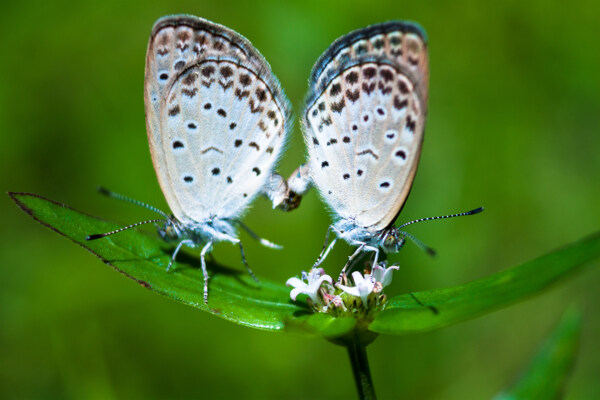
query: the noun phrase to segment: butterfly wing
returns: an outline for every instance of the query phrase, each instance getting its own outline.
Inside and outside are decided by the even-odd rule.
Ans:
[[[174,215],[182,221],[201,221],[215,217],[233,218],[241,214],[271,175],[284,144],[290,119],[290,106],[267,62],[248,40],[230,29],[200,18],[189,16],[174,16],[160,19],[153,28],[147,52],[145,82],[145,101],[148,138],[154,166],[161,188]]]
[[[327,203],[340,218],[352,220],[359,226],[376,232],[392,224],[408,196],[416,171],[422,145],[426,112],[428,81],[428,60],[425,34],[416,24],[393,21],[358,30],[336,40],[314,65],[304,118],[305,126],[305,139],[308,148],[311,179]]]

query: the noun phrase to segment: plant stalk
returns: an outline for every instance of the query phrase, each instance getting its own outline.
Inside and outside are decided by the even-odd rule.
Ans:
[[[355,341],[350,341],[346,346],[348,351],[359,398],[361,400],[376,400],[376,397],[373,385],[365,346]]]

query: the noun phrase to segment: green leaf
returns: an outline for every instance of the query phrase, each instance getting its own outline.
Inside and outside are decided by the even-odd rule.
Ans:
[[[347,334],[353,330],[357,322],[355,318],[351,317],[345,317],[337,318],[324,313],[318,313],[314,314],[308,314],[292,319],[288,319],[287,322],[286,328],[290,330],[297,330],[300,332],[306,332],[314,334],[318,334],[328,339],[334,339]]]
[[[87,235],[111,231],[122,226],[77,211],[67,206],[32,194],[22,193],[8,193],[20,208],[36,220],[56,232],[70,239],[91,252],[107,264],[152,291],[239,324],[263,330],[282,330],[287,320],[296,321],[296,325],[309,324],[311,332],[319,333],[322,328],[325,334],[343,333],[343,328],[352,329],[353,324],[335,323],[311,314],[306,304],[290,302],[290,288],[283,285],[263,280],[258,284],[251,278],[243,267],[236,270],[211,262],[207,262],[210,277],[208,306],[203,303],[203,279],[199,258],[180,253],[170,272],[165,271],[174,248],[157,237],[134,229],[99,240],[85,241]]]
[[[378,314],[369,329],[378,333],[403,334],[437,329],[499,309],[538,293],[576,272],[586,263],[600,255],[600,231],[590,236],[551,253],[516,267],[499,272],[463,285],[447,288],[401,295],[390,299],[385,310]]]
[[[521,399],[536,400],[557,399],[562,397],[566,381],[571,372],[578,352],[581,327],[581,320],[580,313],[574,310],[570,310],[565,313],[560,321],[540,348],[528,367],[521,375],[517,382],[508,390],[496,397],[495,400],[516,400]]]

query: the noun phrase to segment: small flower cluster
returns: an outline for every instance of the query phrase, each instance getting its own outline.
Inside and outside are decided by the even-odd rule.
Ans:
[[[334,285],[332,278],[321,268],[314,268],[307,273],[302,271],[302,279],[295,277],[288,279],[285,285],[293,287],[290,294],[291,299],[295,301],[299,294],[305,294],[309,297],[307,301],[310,307],[316,312],[322,312],[331,314],[335,316],[341,316],[351,314],[368,312],[372,310],[378,310],[385,304],[386,298],[381,291],[392,282],[392,272],[400,267],[393,265],[388,268],[385,262],[373,267],[371,271],[362,274],[356,270],[351,275],[354,286],[343,285],[339,282]]]

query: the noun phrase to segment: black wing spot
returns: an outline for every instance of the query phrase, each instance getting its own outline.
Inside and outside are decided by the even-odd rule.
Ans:
[[[330,165],[329,164],[327,161],[323,161],[321,165],[323,169],[324,168]]]
[[[320,145],[319,144],[319,143],[318,139],[314,136],[313,137],[313,144],[316,146]]]
[[[237,124],[236,123],[232,123],[229,125],[229,129],[232,130],[236,128]]]
[[[395,156],[400,158],[404,160],[406,159],[406,152],[402,150],[400,150],[395,153]]]
[[[346,143],[350,143],[351,141],[350,137],[346,136],[343,138],[343,142]]]
[[[359,156],[370,154],[372,156],[377,160],[378,160],[378,156],[372,149],[368,149],[357,153],[355,153]]]
[[[343,97],[339,102],[335,103],[335,102],[330,105],[332,111],[337,113],[341,113],[341,112],[345,106],[345,100]]]
[[[379,186],[382,188],[388,188],[390,185],[390,183],[386,181],[386,182],[381,183]]]
[[[261,102],[265,101],[267,96],[266,97],[266,92],[262,88],[258,88],[255,93],[258,100]]]
[[[223,109],[221,108],[217,110],[217,114],[222,117],[226,117],[227,115],[226,111]]]
[[[168,74],[163,72],[159,75],[159,79],[162,81],[166,81],[167,80],[169,76]]]
[[[244,86],[248,86],[250,85],[252,81],[250,76],[247,74],[242,74],[239,79],[240,83]]]
[[[355,131],[357,131],[358,130],[358,126],[355,124],[352,125],[352,130]]]
[[[408,85],[403,81],[401,79],[398,83],[398,87],[401,93],[405,95],[409,93],[409,90]]]
[[[256,173],[256,176],[259,176],[261,172],[259,168],[257,167],[255,167],[251,170]]]
[[[212,108],[212,104],[211,103],[207,103],[204,105],[204,109],[206,110],[210,110]]]
[[[359,99],[360,95],[360,91],[361,90],[357,89],[353,91],[347,90],[345,91],[346,96],[350,101],[354,103],[355,102]]]
[[[381,71],[380,69],[380,74],[384,81],[387,82],[393,80],[393,73],[391,70],[387,69],[382,69]]]
[[[255,142],[250,142],[249,145],[249,147],[254,147],[258,152],[260,149],[259,145]]]
[[[214,167],[211,171],[212,175],[216,176],[220,174],[220,169],[215,167],[215,169]]]
[[[409,116],[407,117],[406,128],[412,132],[410,133],[414,133],[416,126],[416,121],[415,121]]]
[[[190,129],[194,130],[197,129],[197,125],[193,122],[189,122],[191,123],[188,123],[187,127]]]
[[[341,84],[337,83],[335,84],[333,84],[330,90],[330,95],[333,96],[337,96],[340,92],[341,94],[342,87],[341,89]]]
[[[362,176],[363,172],[363,171],[362,169],[358,169],[357,171],[357,175],[360,176]]]
[[[205,154],[209,152],[210,151],[215,151],[222,154],[223,152],[222,150],[213,146],[209,146],[211,147],[206,148],[201,151],[201,154]]]
[[[227,183],[230,184],[233,182],[231,176],[228,176],[227,179]]]
[[[359,77],[357,72],[353,71],[351,72],[345,76],[346,81],[351,84],[355,84],[357,82]]]
[[[187,183],[189,183],[193,182],[194,178],[191,176],[186,176],[182,179]]]
[[[373,67],[368,67],[363,70],[363,74],[365,78],[370,79],[372,79],[376,74],[376,69]]]
[[[233,73],[232,69],[228,66],[223,66],[225,67],[221,67],[220,71],[220,75],[226,79],[230,77]]]
[[[172,145],[173,149],[184,148],[184,144],[180,141],[176,140],[178,141],[174,141]]]
[[[202,68],[201,72],[203,76],[207,78],[211,76],[215,71],[215,67],[210,65],[203,68]]]
[[[398,110],[401,110],[407,107],[408,103],[408,101],[409,100],[405,99],[401,101],[399,97],[399,96],[396,95],[394,98],[393,103],[394,108]]]
[[[184,67],[185,63],[185,62],[181,60],[175,63],[173,68],[178,71],[182,69]]]
[[[350,174],[346,173],[344,174],[343,175],[343,179],[346,180],[350,178]]]
[[[234,143],[235,148],[236,147],[240,147],[242,144],[243,143],[242,140],[238,139],[236,139]]]
[[[181,110],[180,109],[179,105],[177,105],[169,110],[169,116],[175,116],[179,114]]]

